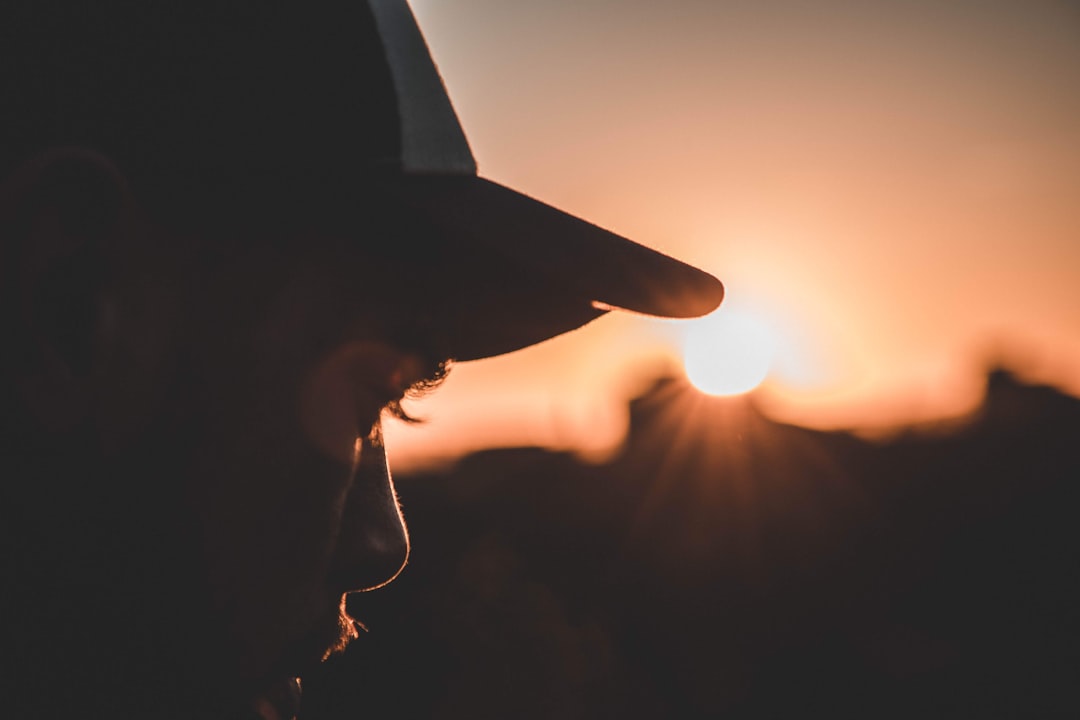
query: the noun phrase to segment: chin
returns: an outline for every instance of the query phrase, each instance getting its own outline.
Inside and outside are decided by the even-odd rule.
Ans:
[[[271,663],[269,671],[260,674],[260,679],[248,686],[253,688],[248,705],[261,717],[267,720],[288,720],[298,712],[303,677],[332,655],[343,652],[348,645],[359,636],[358,629],[363,629],[362,625],[349,616],[345,609],[345,597],[342,596],[337,606],[319,616],[317,620],[307,626],[306,631],[288,645],[282,655]]]

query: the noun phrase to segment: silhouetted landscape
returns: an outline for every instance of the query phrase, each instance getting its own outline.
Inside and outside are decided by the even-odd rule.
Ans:
[[[674,718],[830,716],[880,718],[1080,715],[1080,599],[1077,592],[1080,402],[1051,388],[1025,384],[1003,369],[988,375],[986,400],[976,414],[948,428],[902,432],[882,442],[781,424],[764,417],[748,399],[708,399],[677,379],[660,379],[631,405],[631,432],[620,454],[607,465],[587,466],[570,455],[531,449],[491,451],[468,457],[446,472],[398,478],[398,487],[413,537],[412,562],[395,583],[373,594],[353,596],[351,608],[370,631],[305,684],[306,718]]]

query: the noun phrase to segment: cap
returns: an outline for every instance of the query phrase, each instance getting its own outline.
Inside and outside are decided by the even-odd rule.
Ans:
[[[0,48],[0,90],[7,104],[0,143],[0,167],[6,169],[44,149],[62,145],[88,146],[110,156],[154,206],[180,202],[190,211],[197,195],[210,196],[223,185],[275,186],[278,196],[311,194],[333,185],[335,200],[375,186],[395,209],[423,219],[432,232],[425,243],[453,243],[451,256],[470,268],[445,267],[471,280],[453,284],[441,315],[458,359],[472,359],[514,350],[580,326],[613,308],[666,317],[694,317],[711,311],[721,303],[724,288],[713,276],[478,175],[476,162],[407,0],[316,0],[308,2],[106,0],[51,3],[17,0],[6,9],[10,40]]]

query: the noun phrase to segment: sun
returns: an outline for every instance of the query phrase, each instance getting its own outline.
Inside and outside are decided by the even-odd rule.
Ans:
[[[762,383],[768,375],[776,351],[777,339],[771,327],[759,317],[745,309],[722,306],[719,310],[687,325],[683,349],[683,361],[687,377],[696,388],[709,395],[736,395],[750,391]]]

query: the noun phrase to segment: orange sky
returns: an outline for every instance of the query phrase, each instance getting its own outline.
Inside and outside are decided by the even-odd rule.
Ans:
[[[716,273],[728,288],[728,301],[773,324],[781,344],[772,375],[760,392],[764,407],[779,417],[826,426],[870,426],[960,413],[977,400],[981,368],[993,347],[1040,377],[1080,393],[1080,5],[1036,0],[758,2],[598,0],[411,0],[484,175]],[[412,407],[431,421],[423,429],[389,429],[390,452],[401,466],[486,445],[540,443],[601,453],[618,441],[635,378],[665,357],[678,356],[682,323],[611,315],[576,333],[507,357],[459,366],[438,393]]]

